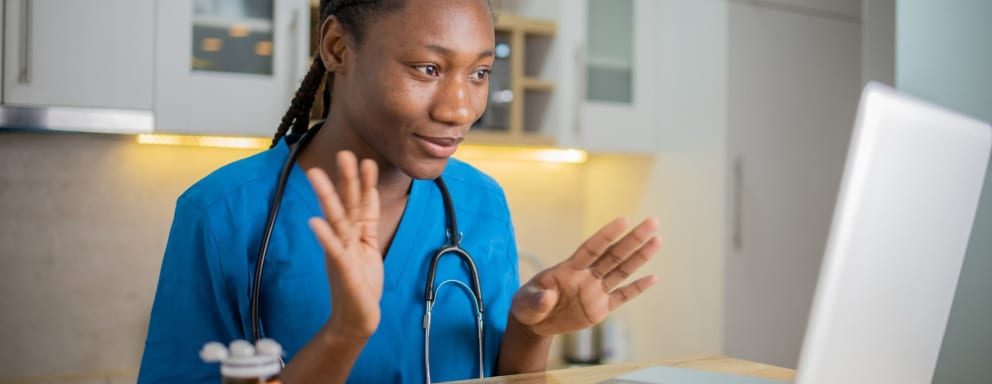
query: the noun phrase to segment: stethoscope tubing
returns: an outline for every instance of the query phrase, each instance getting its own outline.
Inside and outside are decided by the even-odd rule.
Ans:
[[[478,339],[479,365],[479,377],[484,377],[483,318],[483,302],[478,271],[473,259],[460,245],[462,234],[458,230],[454,206],[448,190],[442,178],[438,177],[434,180],[442,195],[446,218],[446,235],[449,241],[433,255],[428,272],[425,290],[425,301],[426,311],[423,324],[425,331],[425,366],[427,382],[430,382],[429,344],[431,311],[435,301],[438,287],[434,287],[437,266],[441,257],[448,254],[453,254],[460,258],[468,268],[472,286],[468,287],[464,283],[450,280],[440,283],[456,282],[464,289],[471,291],[475,303]],[[272,199],[257,257],[251,292],[250,312],[253,341],[263,339],[259,309],[259,305],[263,267],[278,214],[289,177],[301,152],[316,134],[322,124],[317,124],[302,135],[280,171]]]
[[[316,134],[321,125],[318,125],[304,133],[290,153],[279,174],[275,191],[271,203],[256,262],[251,292],[250,313],[252,328],[252,337],[256,342],[262,338],[261,331],[261,324],[259,316],[259,303],[262,272],[269,245],[288,180],[297,159],[302,150]]]

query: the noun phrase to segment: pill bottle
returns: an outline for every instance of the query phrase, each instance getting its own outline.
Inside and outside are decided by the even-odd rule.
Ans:
[[[261,339],[255,346],[243,340],[235,340],[227,347],[217,342],[206,343],[200,353],[201,357],[206,362],[220,362],[221,380],[221,384],[279,384],[279,374],[283,365],[281,360],[282,350],[278,343],[270,339]]]

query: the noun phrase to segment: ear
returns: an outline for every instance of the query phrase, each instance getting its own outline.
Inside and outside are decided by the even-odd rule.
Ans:
[[[336,16],[332,15],[323,22],[321,28],[321,37],[319,47],[319,54],[327,72],[344,73],[346,68],[346,56],[349,49],[348,45],[349,39],[347,32]]]

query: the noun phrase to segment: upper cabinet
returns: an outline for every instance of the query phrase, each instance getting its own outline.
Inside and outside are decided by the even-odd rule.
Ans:
[[[648,0],[583,0],[584,7],[577,7],[583,14],[575,15],[581,40],[574,43],[577,72],[574,79],[581,86],[576,91],[576,133],[579,146],[590,151],[652,153],[657,148],[659,117],[658,77],[661,45],[657,43],[659,24],[656,18],[660,11],[659,2]]]
[[[4,4],[3,47],[3,106],[8,107],[62,107],[105,108],[149,111],[153,108],[154,46],[155,2],[127,0],[98,0],[76,1],[52,0],[6,0]]]
[[[310,48],[310,0],[169,0],[157,2],[155,88],[156,131],[163,132],[229,135],[269,136],[274,133],[309,66]]]
[[[856,21],[860,18],[862,9],[862,3],[875,0],[762,0],[754,1],[753,5],[762,7],[766,9],[778,10],[816,17],[825,17],[852,21]]]
[[[526,17],[499,11],[496,15],[495,32],[496,45],[494,62],[490,76],[490,90],[487,108],[483,115],[474,125],[469,137],[473,143],[555,144],[555,133],[544,128],[551,112],[549,105],[555,86],[548,71],[543,70],[552,41],[557,31],[557,24],[551,20]]]
[[[648,0],[582,0],[578,1],[503,1],[496,4],[499,11],[496,29],[497,58],[490,81],[490,97],[487,112],[473,130],[470,138],[500,138],[514,144],[552,144],[601,152],[652,153],[657,149],[659,136],[658,75],[662,46],[656,41],[661,28],[655,17],[661,10],[661,2]],[[517,19],[530,26],[547,25],[546,28],[513,28]],[[505,67],[509,69],[508,81],[501,74]],[[507,57],[501,57],[500,52],[508,53]]]
[[[554,38],[527,50],[527,55],[540,54],[543,60],[530,62],[526,74],[555,84],[554,91],[546,94],[544,101],[532,107],[533,100],[525,94],[524,113],[530,108],[545,112],[524,118],[526,133],[535,133],[552,137],[556,145],[581,148],[596,152],[651,153],[657,151],[660,134],[659,90],[660,86],[659,66],[662,47],[657,41],[662,27],[656,17],[662,10],[662,2],[647,0],[581,0],[571,1],[511,2],[511,12],[555,21],[559,31]]]

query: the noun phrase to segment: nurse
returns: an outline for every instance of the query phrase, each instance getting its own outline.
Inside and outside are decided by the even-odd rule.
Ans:
[[[278,130],[271,149],[220,168],[191,187],[178,200],[150,320],[139,383],[219,382],[218,367],[200,362],[197,352],[205,342],[252,338],[250,307],[253,274],[267,214],[280,171],[300,136],[309,128],[309,115],[320,87],[325,86],[323,119],[291,171],[262,272],[259,306],[262,333],[284,345],[287,363],[280,378],[286,383],[395,383],[433,381],[475,378],[481,369],[487,376],[544,370],[552,336],[594,326],[619,306],[653,286],[654,275],[626,282],[661,247],[653,218],[630,229],[624,219],[613,220],[579,246],[574,254],[520,286],[514,234],[503,190],[492,178],[450,156],[485,109],[495,41],[491,9],[485,0],[321,0],[319,51]],[[463,247],[476,261],[485,311],[481,368],[473,296],[451,284],[438,292],[432,318],[429,367],[425,367],[424,289],[432,253],[447,242],[445,204],[435,179],[441,177],[447,185]],[[466,267],[457,257],[446,257],[438,265],[436,281],[470,281]]]

